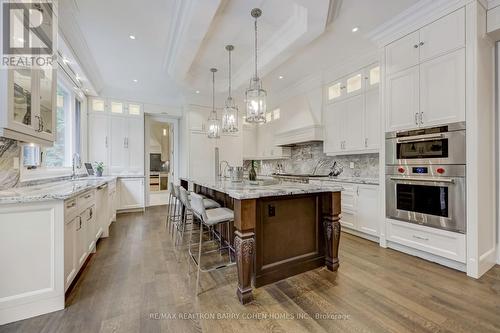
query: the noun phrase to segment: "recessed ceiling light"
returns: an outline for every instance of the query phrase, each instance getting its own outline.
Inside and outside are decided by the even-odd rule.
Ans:
[[[136,38],[135,35],[129,35],[129,38],[133,40],[137,39]]]
[[[278,77],[280,80],[284,78],[285,77],[281,75]]]
[[[133,79],[133,82],[136,83],[139,81],[137,79]]]
[[[359,27],[355,27],[351,29],[353,30],[352,31],[353,33],[358,31],[359,29]]]
[[[198,90],[196,90],[196,94],[199,94],[201,92]]]

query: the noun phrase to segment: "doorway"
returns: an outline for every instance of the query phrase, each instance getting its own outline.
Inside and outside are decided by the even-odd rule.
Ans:
[[[145,161],[146,179],[145,185],[146,199],[146,206],[151,206],[164,205],[168,203],[168,184],[175,181],[177,167],[178,163],[177,150],[177,130],[178,120],[163,116],[150,115],[148,113],[145,117],[145,147],[146,157]]]

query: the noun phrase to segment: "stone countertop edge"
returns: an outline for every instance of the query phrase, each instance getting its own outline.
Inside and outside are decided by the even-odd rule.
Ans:
[[[6,204],[25,203],[54,200],[66,200],[74,197],[89,190],[94,189],[104,184],[114,181],[120,177],[114,176],[104,176],[102,177],[85,177],[75,180],[75,182],[83,182],[87,181],[87,184],[76,187],[73,181],[49,183],[43,185],[23,187],[0,191],[0,204]]]
[[[265,197],[296,195],[312,193],[339,192],[343,190],[342,186],[338,185],[318,185],[294,183],[267,185],[252,185],[241,183],[233,183],[229,180],[222,181],[204,180],[186,177],[180,177],[180,179],[224,193],[237,200],[254,199]]]
[[[345,183],[361,184],[372,185],[379,185],[380,183],[378,179],[372,178],[362,178],[358,179],[354,178],[318,178],[312,177],[308,179],[311,180],[315,180],[324,182]]]

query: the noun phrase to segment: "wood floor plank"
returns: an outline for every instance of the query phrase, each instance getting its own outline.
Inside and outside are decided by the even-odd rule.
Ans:
[[[196,270],[187,253],[187,245],[175,246],[172,237],[165,228],[166,207],[155,207],[140,213],[121,214],[112,225],[109,238],[99,241],[97,253],[90,258],[87,265],[66,300],[67,308],[61,311],[1,326],[0,332],[58,332],[62,333],[91,332],[259,332],[319,332],[500,332],[500,267],[496,266],[479,280],[469,278],[463,273],[389,249],[383,249],[376,243],[343,233],[340,246],[340,269],[335,273],[322,269],[310,271],[255,290],[256,301],[245,306],[239,303],[235,294],[237,279],[235,268],[201,274],[202,295],[195,296]]]

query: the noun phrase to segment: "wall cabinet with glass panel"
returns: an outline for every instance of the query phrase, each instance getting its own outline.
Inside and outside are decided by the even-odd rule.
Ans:
[[[380,68],[378,64],[372,64],[326,86],[325,97],[325,106],[323,110],[324,142],[324,152],[331,155],[357,153],[378,152],[380,139],[379,85],[380,81]]]
[[[56,71],[52,69],[42,69],[20,68],[18,69],[0,70],[0,136],[14,139],[25,142],[33,142],[51,146],[56,137],[55,133],[56,123]]]
[[[104,162],[106,174],[125,174],[144,175],[144,121],[142,104],[101,98],[91,98],[89,105],[89,157],[91,162]]]

